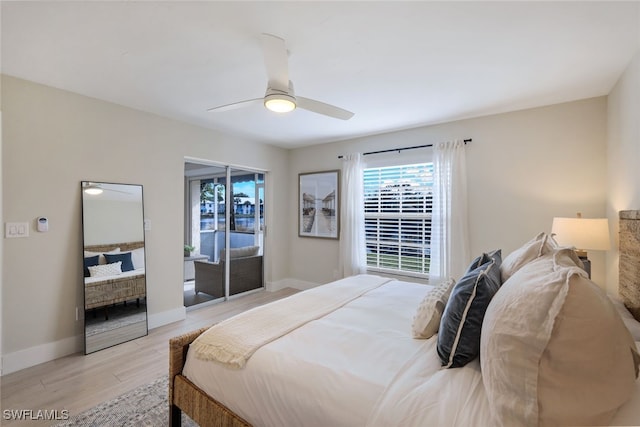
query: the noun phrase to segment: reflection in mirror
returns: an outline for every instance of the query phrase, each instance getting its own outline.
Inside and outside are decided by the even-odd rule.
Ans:
[[[83,272],[85,315],[85,355],[147,334],[146,286],[143,200],[142,185],[102,183],[82,181],[83,250],[84,254]]]

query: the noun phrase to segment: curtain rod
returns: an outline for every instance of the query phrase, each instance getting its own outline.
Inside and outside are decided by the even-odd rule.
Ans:
[[[413,146],[407,147],[403,147],[399,148],[382,150],[362,153],[364,154],[362,155],[367,155],[384,153],[389,152],[402,152],[400,151],[415,149],[432,147],[434,145],[432,144],[426,144],[424,145]],[[466,139],[462,141],[466,144],[473,141],[471,140],[473,139]],[[344,157],[341,155],[337,157],[340,159]]]

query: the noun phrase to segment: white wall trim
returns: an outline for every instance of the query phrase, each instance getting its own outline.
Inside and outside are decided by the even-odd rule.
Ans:
[[[4,375],[47,362],[75,353],[83,351],[83,338],[81,334],[73,337],[69,337],[61,340],[32,347],[4,355],[3,358],[4,365],[2,374]]]
[[[280,290],[288,287],[300,290],[305,290],[310,289],[316,287],[320,285],[319,283],[309,282],[291,278],[286,278],[277,281],[269,282],[265,285],[266,290],[272,292]]]
[[[84,351],[83,345],[84,341],[82,334],[77,336],[65,338],[61,340],[40,345],[7,354],[2,356],[3,364],[2,376],[18,371],[76,353],[80,353]],[[148,326],[150,330],[167,324],[186,319],[186,311],[184,306],[179,308],[148,316]]]

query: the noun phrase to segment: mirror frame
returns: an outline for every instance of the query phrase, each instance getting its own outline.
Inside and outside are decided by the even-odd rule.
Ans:
[[[85,355],[148,335],[148,320],[146,290],[146,269],[143,186],[138,184],[128,184],[91,181],[81,181],[81,217],[82,221],[83,281],[84,339]],[[105,272],[107,262],[105,253],[114,261],[115,275]],[[131,202],[126,189],[135,188],[135,205],[123,205]],[[105,216],[95,215],[99,212],[96,206],[98,200],[110,203],[103,205]],[[89,195],[85,190],[99,187],[102,191],[100,195]],[[119,221],[116,225],[110,221]],[[87,292],[90,285],[92,292]],[[134,304],[126,305],[133,300]]]

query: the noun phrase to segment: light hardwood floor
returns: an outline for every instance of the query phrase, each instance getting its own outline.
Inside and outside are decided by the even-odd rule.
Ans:
[[[151,330],[147,336],[88,355],[75,354],[1,377],[1,407],[0,424],[19,427],[52,425],[56,422],[36,421],[11,421],[4,418],[5,410],[59,410],[68,410],[71,416],[104,402],[168,373],[168,343],[170,338],[202,327],[211,325],[231,316],[256,306],[288,296],[298,291],[289,288],[273,292],[260,291],[232,299],[228,301],[189,311],[185,320],[177,322]]]

